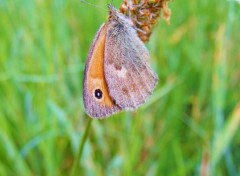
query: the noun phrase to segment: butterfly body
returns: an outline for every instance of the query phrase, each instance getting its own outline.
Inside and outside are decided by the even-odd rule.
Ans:
[[[150,57],[147,49],[143,43],[139,38],[133,25],[130,19],[117,11],[113,6],[109,6],[109,10],[110,12],[108,21],[102,25],[98,31],[92,44],[87,59],[84,76],[84,105],[87,112],[90,116],[98,118],[105,117],[122,110],[123,109],[135,109],[140,105],[144,103],[146,99],[150,96],[157,82],[157,76],[151,68],[148,61]]]

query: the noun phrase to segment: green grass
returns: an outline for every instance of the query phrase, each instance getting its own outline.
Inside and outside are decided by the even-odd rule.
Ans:
[[[171,175],[175,176],[196,175],[203,175],[207,167],[209,175],[240,175],[240,167],[240,69],[239,30],[240,4],[234,1],[203,0],[199,1],[175,0],[169,3],[172,11],[171,24],[167,25],[164,20],[160,20],[154,29],[153,33],[147,46],[151,55],[151,63],[159,76],[160,80],[156,89],[147,103],[135,112],[124,112],[103,120],[93,120],[81,158],[79,175]],[[89,1],[106,9],[106,11],[77,1],[55,0],[48,1],[14,0],[0,0],[0,175],[69,175],[78,152],[78,148],[88,122],[88,118],[84,111],[82,99],[82,86],[84,66],[89,47],[98,28],[106,19],[107,15],[106,4],[111,1]],[[112,2],[119,8],[121,0]]]

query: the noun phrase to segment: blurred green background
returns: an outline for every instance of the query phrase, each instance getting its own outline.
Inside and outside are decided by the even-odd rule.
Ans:
[[[81,159],[79,175],[184,175],[240,175],[240,49],[240,4],[236,1],[228,0],[204,0],[198,1],[174,0],[168,4],[172,11],[170,26],[162,18],[155,27],[153,33],[147,46],[151,55],[151,64],[158,74],[160,79],[158,85],[153,94],[143,106],[134,112],[124,112],[103,120],[93,120]],[[82,99],[82,90],[84,66],[90,44],[99,26],[106,20],[107,14],[106,4],[111,1],[87,1],[103,8],[97,8],[75,0],[51,0],[47,1],[39,0],[0,0],[0,175],[69,175],[75,159],[80,141],[89,118],[84,111]],[[113,0],[115,7],[120,7],[121,1]]]

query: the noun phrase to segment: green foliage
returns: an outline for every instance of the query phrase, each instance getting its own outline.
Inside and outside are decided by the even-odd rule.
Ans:
[[[240,171],[240,132],[239,128],[240,114],[240,65],[239,36],[240,26],[239,20],[240,12],[240,4],[235,1],[202,0],[198,1],[176,0],[169,3],[172,11],[171,24],[167,25],[164,20],[160,20],[155,28],[147,46],[151,55],[151,63],[158,74],[160,79],[158,86],[148,102],[135,112],[123,112],[110,118],[102,120],[93,120],[88,139],[84,147],[83,154],[80,162],[82,175],[203,175],[207,167],[209,175],[237,175]],[[54,0],[47,1],[35,0],[0,0],[0,175],[69,175],[77,155],[77,151],[89,117],[85,115],[82,99],[82,86],[84,66],[87,54],[94,35],[100,25],[106,20],[107,12],[106,4],[111,1],[88,1],[104,8],[97,8],[78,1]],[[118,7],[121,0],[112,2]]]

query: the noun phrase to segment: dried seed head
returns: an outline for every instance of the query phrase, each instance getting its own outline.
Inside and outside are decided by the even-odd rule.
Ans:
[[[120,12],[126,15],[131,17],[131,19],[135,25],[139,29],[138,31],[138,35],[141,40],[145,43],[148,41],[152,31],[154,25],[161,16],[169,23],[171,12],[171,11],[168,7],[168,2],[171,0],[123,0],[122,4],[120,8]]]

